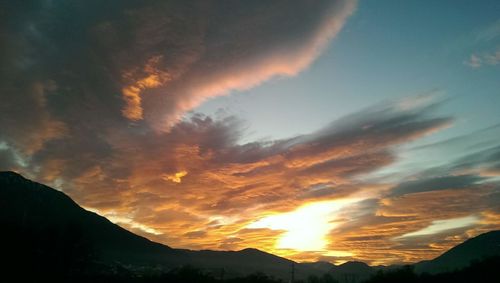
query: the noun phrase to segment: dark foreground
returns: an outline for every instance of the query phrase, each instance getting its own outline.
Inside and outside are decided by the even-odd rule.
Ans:
[[[21,267],[12,278],[4,278],[3,282],[84,282],[106,282],[155,283],[159,282],[184,283],[278,283],[290,282],[268,276],[262,273],[257,273],[242,277],[225,279],[223,270],[218,274],[209,273],[193,267],[187,266],[175,269],[168,272],[162,272],[137,275],[124,268],[115,267],[111,268],[95,265],[87,266],[87,270],[61,270],[61,272],[46,273],[40,272],[23,272]],[[420,274],[415,273],[412,266],[408,266],[386,271],[381,270],[366,280],[357,280],[353,278],[336,279],[329,273],[319,276],[311,276],[305,280],[294,280],[295,283],[353,283],[357,282],[372,283],[445,283],[449,282],[462,283],[495,283],[500,282],[500,257],[496,256],[474,262],[469,266],[459,270],[437,274],[430,274],[426,273]],[[9,270],[11,275],[13,270]]]

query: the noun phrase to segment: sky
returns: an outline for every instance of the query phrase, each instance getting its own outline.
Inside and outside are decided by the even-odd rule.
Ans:
[[[63,191],[83,206],[138,234],[176,248],[225,250],[238,250],[251,247],[299,261],[323,260],[338,263],[357,259],[372,264],[408,263],[433,258],[468,238],[500,228],[500,3],[496,1],[297,0],[249,1],[65,1],[31,0],[6,2],[0,16],[0,170],[12,170]]]

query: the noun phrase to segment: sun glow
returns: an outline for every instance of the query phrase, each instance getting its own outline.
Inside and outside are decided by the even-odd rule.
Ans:
[[[286,231],[278,240],[276,244],[276,248],[281,249],[291,249],[299,251],[324,251],[328,243],[326,235],[339,224],[334,222],[338,219],[335,213],[357,200],[350,199],[348,200],[339,200],[318,202],[306,204],[291,212],[267,216],[249,225],[248,228],[266,228],[274,230],[282,230]]]

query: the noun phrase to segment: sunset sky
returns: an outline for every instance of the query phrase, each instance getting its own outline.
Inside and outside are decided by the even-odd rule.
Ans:
[[[0,17],[0,170],[12,170],[63,191],[81,205],[142,236],[175,248],[233,250],[251,247],[299,261],[327,260],[336,263],[357,259],[372,264],[414,262],[432,258],[468,238],[500,227],[500,2],[496,0],[465,1],[377,0],[169,1],[97,0],[67,1],[31,0],[6,2]]]

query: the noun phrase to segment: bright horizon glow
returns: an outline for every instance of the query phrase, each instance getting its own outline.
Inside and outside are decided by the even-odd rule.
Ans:
[[[338,225],[333,222],[336,220],[335,213],[350,204],[357,201],[356,199],[347,199],[345,200],[338,200],[317,202],[304,205],[291,212],[267,216],[247,226],[247,228],[266,228],[274,230],[282,230],[286,231],[276,242],[276,249],[292,249],[298,251],[324,251],[328,243],[326,237],[329,232]]]

